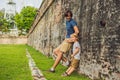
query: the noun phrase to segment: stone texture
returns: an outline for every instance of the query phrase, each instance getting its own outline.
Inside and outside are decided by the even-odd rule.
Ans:
[[[27,37],[25,36],[20,37],[10,36],[0,36],[0,44],[27,44]]]
[[[33,79],[34,80],[46,80],[46,79],[42,73],[38,68],[35,63],[30,54],[27,49],[26,51],[26,56],[28,57],[29,63],[29,67],[30,67]]]
[[[32,46],[43,53],[44,54],[48,56],[52,56],[52,52],[54,48],[58,46],[63,40],[65,35],[65,20],[63,14],[68,9],[72,10],[73,14],[74,14],[73,18],[77,21],[80,32],[80,41],[82,48],[81,58],[80,63],[80,68],[79,66],[80,73],[86,74],[88,76],[92,79],[96,79],[115,80],[120,80],[120,4],[120,0],[48,0],[44,0],[40,8],[39,7],[39,12],[32,26],[28,36],[28,44]]]

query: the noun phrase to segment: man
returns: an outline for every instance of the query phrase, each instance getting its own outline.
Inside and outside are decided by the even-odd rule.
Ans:
[[[65,53],[70,50],[70,48],[72,44],[71,45],[72,40],[71,42],[66,42],[66,39],[69,39],[71,34],[73,34],[74,33],[78,35],[79,32],[76,21],[73,20],[72,17],[73,14],[72,13],[69,9],[65,14],[66,22],[66,37],[64,41],[61,43],[63,44],[61,44],[55,49],[53,50],[55,51],[53,51],[56,56],[57,56],[55,61],[53,65],[50,70],[50,72],[55,72],[55,69],[59,63],[62,58],[63,54],[64,53]]]

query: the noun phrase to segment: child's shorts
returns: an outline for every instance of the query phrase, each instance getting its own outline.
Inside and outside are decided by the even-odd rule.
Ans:
[[[57,48],[62,52],[67,53],[65,52],[69,51],[72,45],[73,44],[65,41],[63,41]]]
[[[79,65],[79,60],[78,60],[74,58],[73,58],[70,66],[76,69]]]

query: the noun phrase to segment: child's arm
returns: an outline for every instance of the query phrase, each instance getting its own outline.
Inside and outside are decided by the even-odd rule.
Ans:
[[[76,48],[71,56],[72,57],[73,57],[79,52],[80,48],[78,47],[76,47]]]
[[[65,39],[66,42],[73,42],[73,39],[69,38],[70,39]]]

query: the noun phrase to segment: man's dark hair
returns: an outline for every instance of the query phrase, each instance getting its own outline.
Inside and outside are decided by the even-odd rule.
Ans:
[[[72,12],[69,10],[68,9],[64,15],[66,17],[68,17],[68,12],[72,18],[73,15]]]

